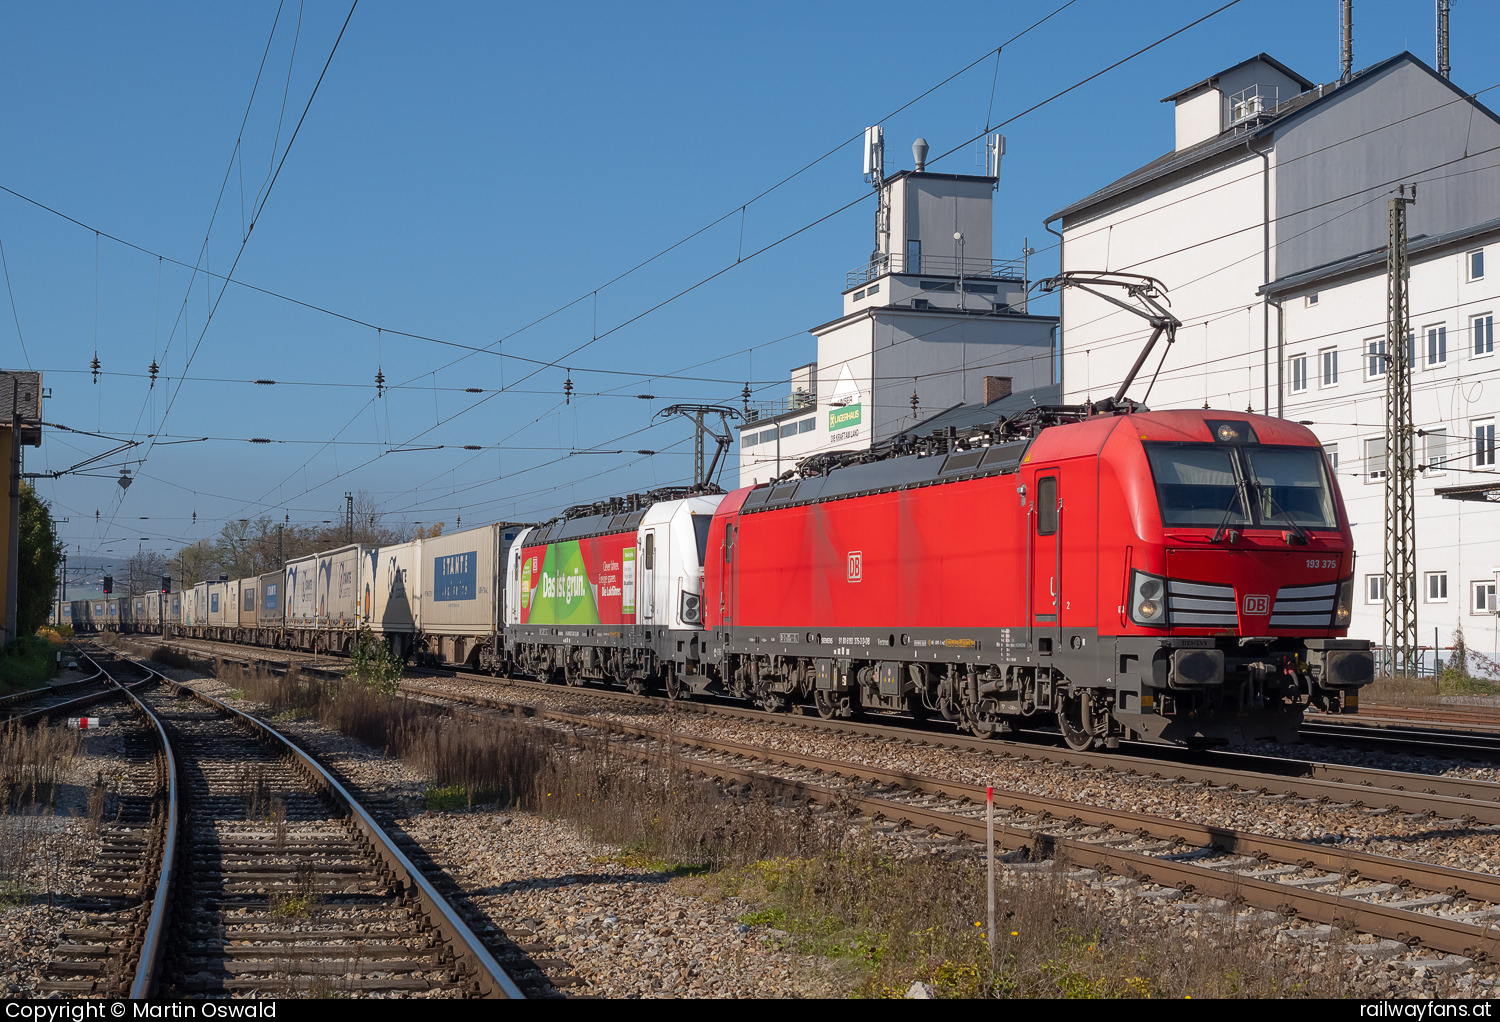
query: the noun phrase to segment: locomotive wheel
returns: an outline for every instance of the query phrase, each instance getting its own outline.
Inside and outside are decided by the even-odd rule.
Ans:
[[[819,716],[825,719],[833,719],[838,715],[839,703],[835,694],[828,690],[816,690],[814,694],[814,702]]]
[[[687,698],[688,688],[683,682],[681,675],[675,666],[667,668],[665,683],[667,697],[672,700],[678,700]]]
[[[1094,743],[1094,736],[1083,725],[1083,695],[1079,693],[1070,693],[1061,700],[1057,712],[1057,721],[1066,744],[1075,751],[1087,751]]]

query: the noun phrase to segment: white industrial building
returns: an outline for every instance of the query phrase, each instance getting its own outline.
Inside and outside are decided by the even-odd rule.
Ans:
[[[1148,395],[1149,406],[1244,409],[1306,421],[1326,445],[1354,525],[1360,587],[1351,634],[1381,640],[1384,538],[1386,262],[1389,200],[1401,185],[1416,185],[1416,203],[1408,208],[1409,291],[1417,461],[1424,467],[1416,481],[1419,636],[1424,644],[1448,645],[1460,624],[1471,647],[1493,656],[1500,647],[1495,612],[1500,540],[1500,482],[1494,442],[1500,395],[1493,327],[1500,304],[1500,119],[1408,52],[1320,87],[1263,53],[1166,98],[1177,114],[1174,150],[1051,216],[1060,223],[1062,268],[1148,274],[1164,283],[1181,326]],[[1112,395],[1151,330],[1143,321],[1076,289],[1062,292],[1062,400],[1079,401]],[[1130,395],[1140,400],[1158,365],[1153,355]]]
[[[992,404],[996,415],[1036,403],[1055,402],[1056,317],[1027,314],[1025,261],[994,259],[992,236],[996,177],[931,173],[925,170],[925,141],[913,146],[917,169],[882,177],[878,153],[871,177],[879,197],[875,247],[868,261],[846,274],[841,317],[810,329],[817,340],[817,361],[792,370],[788,398],[750,409],[753,418],[740,427],[740,486],[768,482],[816,453],[868,449],[905,432],[925,432],[931,419],[958,406]]]

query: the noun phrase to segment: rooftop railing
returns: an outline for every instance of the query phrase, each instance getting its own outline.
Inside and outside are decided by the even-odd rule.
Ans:
[[[903,252],[880,256],[866,265],[850,271],[846,274],[847,289],[858,287],[887,274],[930,274],[936,276],[1025,280],[1025,260],[989,260],[936,255],[909,256]]]

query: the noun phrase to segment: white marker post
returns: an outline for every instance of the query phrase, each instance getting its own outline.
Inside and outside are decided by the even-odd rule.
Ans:
[[[991,963],[992,978],[997,966],[995,923],[995,866],[994,843],[994,799],[992,786],[987,786],[986,792],[987,808],[986,812],[987,826],[988,918],[988,939]]]
[[[81,717],[79,718],[67,718],[67,727],[81,730],[94,729],[98,729],[100,725],[100,718]]]

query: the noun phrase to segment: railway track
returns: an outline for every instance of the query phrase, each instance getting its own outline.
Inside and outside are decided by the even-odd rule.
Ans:
[[[1157,885],[1165,894],[1208,899],[1208,911],[1233,915],[1239,906],[1285,919],[1297,918],[1473,959],[1500,958],[1500,877],[1247,831],[1009,791],[995,792],[997,844],[1038,864],[1062,857],[1075,870],[1091,871],[1099,883]],[[537,718],[565,727],[573,741],[607,743],[615,752],[633,747],[642,762],[659,762],[669,752],[675,766],[727,784],[769,784],[821,803],[849,806],[875,818],[979,842],[985,841],[985,786],[727,740],[681,735],[665,728],[600,721],[596,715],[530,708]],[[492,708],[512,714],[526,705],[501,702]],[[1245,798],[1262,797],[1260,792],[1244,791]],[[1329,808],[1357,809],[1352,802]]]
[[[1234,912],[1233,904],[1379,936],[1388,941],[1476,959],[1500,956],[1500,876],[1378,855],[1330,844],[1295,840],[1017,792],[999,795],[1001,846],[1037,859],[1059,855],[1104,885],[1154,884],[1162,897],[1195,896],[1212,913]],[[524,710],[581,740],[635,743],[643,759],[658,759],[669,745],[677,764],[728,783],[773,783],[804,797],[855,806],[869,815],[978,841],[984,833],[981,786],[749,744],[672,733],[666,728],[607,720],[599,709],[564,712],[515,699],[475,693],[494,679],[460,676],[449,679],[407,679],[407,690],[462,715]],[[782,728],[874,736],[894,745],[935,744],[1007,759],[1025,757],[1065,770],[1095,774],[1105,783],[1124,778],[1165,789],[1213,789],[1252,803],[1295,804],[1382,819],[1419,820],[1434,830],[1500,826],[1500,784],[1323,765],[1320,777],[1249,774],[1242,769],[1144,761],[1138,757],[1035,749],[876,724],[765,715],[755,711],[691,703],[671,703],[672,708],[697,715],[740,716]],[[522,684],[524,692],[546,693],[602,707],[640,707],[640,698],[612,691]],[[1156,768],[1163,776],[1142,776]]]
[[[175,819],[174,765],[166,738],[125,685],[120,684],[104,663],[96,662],[99,678],[111,689],[106,695],[88,695],[88,707],[118,703],[124,712],[111,714],[124,765],[100,808],[100,849],[83,889],[75,894],[74,904],[90,914],[87,923],[62,933],[66,942],[55,946],[40,988],[44,992],[74,996],[145,996],[139,979],[152,976],[159,961],[159,937],[171,880]],[[53,705],[42,714],[73,708],[71,700]],[[135,687],[150,679],[138,679],[128,687]]]
[[[79,943],[62,948],[51,981],[58,992],[108,992],[108,981],[127,982],[131,996],[274,996],[322,994],[520,997],[525,995],[451,906],[339,781],[267,723],[169,682],[130,694],[161,739],[162,783],[153,798],[153,819],[161,821],[156,877],[151,895],[113,914],[119,924],[68,934]],[[106,861],[130,856],[152,861],[136,849],[106,846]]]
[[[1157,775],[1182,783],[1255,790],[1271,797],[1320,800],[1331,804],[1352,803],[1390,812],[1429,814],[1432,818],[1500,825],[1500,783],[1464,778],[1239,752],[1175,752],[1151,746],[1151,756],[1100,751],[1075,752],[1064,747],[1039,747],[1033,742],[971,737],[934,724],[923,728],[874,720],[831,720],[796,714],[770,714],[757,709],[711,702],[670,700],[659,696],[641,696],[609,688],[565,687],[519,678],[506,678],[504,684],[573,701],[590,700],[603,707],[644,706],[659,710],[670,706],[676,712],[768,723],[781,727],[870,737],[992,755],[1013,762],[1047,764],[1126,775]],[[300,665],[324,677],[341,677],[348,661],[334,657],[289,656],[287,660],[263,657],[258,649],[194,640],[173,640],[172,645],[223,658],[227,648],[236,662],[247,663],[258,659],[281,671]],[[497,685],[494,677],[457,670],[412,669],[402,689],[418,694],[438,692],[447,684],[467,687],[450,697],[484,704],[484,691]]]

